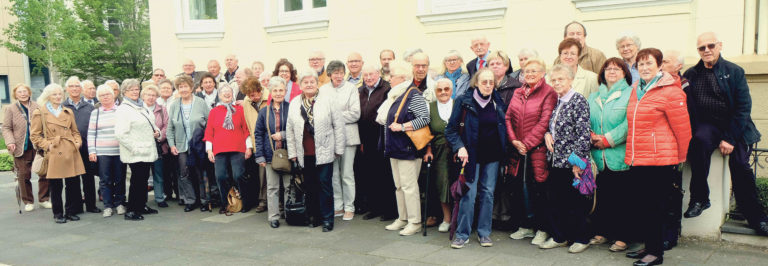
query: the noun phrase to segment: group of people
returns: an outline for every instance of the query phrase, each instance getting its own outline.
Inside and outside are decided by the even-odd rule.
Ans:
[[[543,249],[569,246],[571,254],[612,239],[611,252],[625,251],[631,242],[644,242],[645,248],[627,253],[637,266],[662,264],[664,251],[677,245],[681,218],[669,219],[670,210],[682,212],[681,165],[688,162],[692,170],[691,203],[684,217],[696,217],[709,206],[707,178],[711,153],[716,149],[729,156],[735,197],[749,224],[761,234],[768,234],[768,221],[757,198],[755,183],[748,161],[751,146],[761,138],[750,117],[751,101],[743,69],[719,56],[722,45],[713,32],[700,34],[696,45],[701,61],[681,75],[683,59],[679,52],[642,48],[638,36],[625,32],[615,40],[619,56],[606,59],[602,52],[586,45],[586,28],[576,21],[566,25],[556,61],[549,68],[534,49],[522,49],[518,55],[520,69],[513,71],[508,54],[500,50],[492,51],[486,38],[473,39],[470,46],[476,57],[466,64],[458,51],[448,51],[437,70],[430,67],[430,58],[419,49],[405,51],[402,62],[395,61],[395,51],[385,49],[379,55],[381,67],[365,65],[359,53],[351,53],[345,63],[334,59],[326,65],[323,52],[311,52],[308,70],[299,72],[287,59],[278,60],[272,72],[265,72],[261,61],[242,69],[235,55],[227,55],[225,72],[216,60],[209,61],[207,71],[196,71],[191,59],[183,63],[184,72],[170,81],[161,68],[154,71],[151,80],[125,79],[119,87],[113,80],[95,88],[92,82],[70,77],[63,88],[56,84],[47,85],[35,103],[28,86],[21,84],[13,88],[14,103],[6,107],[3,134],[14,161],[26,211],[34,209],[30,180],[32,163],[37,155],[48,159],[48,172],[40,177],[39,205],[52,209],[56,223],[78,220],[83,210],[109,217],[116,212],[128,220],[142,220],[144,215],[158,212],[147,205],[148,183],[154,191],[155,203],[163,209],[174,194],[185,211],[209,211],[218,205],[220,214],[228,213],[227,194],[234,185],[245,203],[242,210],[268,211],[268,224],[277,229],[296,172],[284,169],[287,160],[302,172],[307,199],[307,221],[310,227],[322,226],[322,232],[333,231],[335,216],[347,222],[364,213],[363,219],[393,221],[383,228],[405,236],[419,233],[425,224],[451,234],[453,248],[463,248],[475,227],[480,246],[492,247],[491,228],[513,231],[511,239],[533,238],[531,243]],[[105,210],[97,209],[94,176],[99,176],[99,195]],[[126,169],[130,169],[130,185],[126,202]],[[66,203],[62,208],[62,191],[65,187]]]

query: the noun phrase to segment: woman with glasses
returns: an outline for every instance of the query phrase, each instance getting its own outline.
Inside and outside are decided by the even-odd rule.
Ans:
[[[584,49],[578,40],[571,38],[567,38],[560,43],[558,49],[560,63],[571,68],[571,69],[575,74],[572,85],[574,90],[579,93],[588,98],[590,94],[598,91],[597,75],[593,72],[583,69],[579,64],[579,58]],[[548,76],[547,78],[547,83],[551,84]]]
[[[301,94],[302,92],[299,85],[296,81],[297,81],[297,72],[292,63],[285,59],[280,59],[276,64],[274,71],[272,72],[272,76],[278,76],[282,78],[287,82],[286,87],[286,93],[287,101],[291,101],[295,97]],[[271,94],[267,100],[271,100]]]
[[[438,80],[445,78],[451,81],[452,85],[452,93],[449,98],[453,99],[464,94],[469,87],[470,76],[464,66],[463,59],[458,51],[452,49],[443,59],[443,72],[435,78]]]

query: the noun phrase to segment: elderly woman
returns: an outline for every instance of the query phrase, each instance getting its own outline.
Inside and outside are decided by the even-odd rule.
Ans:
[[[55,223],[65,223],[69,220],[74,221],[81,220],[76,214],[80,202],[79,196],[80,188],[77,176],[85,173],[85,169],[79,154],[79,148],[82,144],[79,131],[75,122],[73,111],[61,105],[64,99],[62,87],[56,83],[47,85],[37,100],[39,108],[33,111],[30,126],[30,140],[36,149],[44,153],[48,160],[47,174],[44,178],[49,179],[49,189]],[[66,184],[66,203],[62,207],[62,190]],[[146,179],[144,185],[146,189]]]
[[[119,118],[120,122],[115,124],[114,133],[119,145],[120,160],[130,168],[131,173],[127,211],[124,216],[126,220],[140,221],[144,219],[143,214],[153,214],[158,212],[146,206],[147,196],[147,183],[150,169],[158,157],[156,141],[161,137],[161,132],[155,124],[153,115],[144,106],[143,102],[140,98],[140,85],[137,79],[127,79],[120,85],[123,93],[123,102],[115,112],[115,116]]]
[[[208,119],[209,109],[202,98],[192,96],[192,89],[194,85],[194,81],[190,78],[185,76],[180,76],[175,81],[179,94],[179,99],[172,102],[169,108],[169,122],[167,130],[167,139],[172,154],[178,156],[179,174],[179,186],[180,198],[185,205],[184,212],[190,212],[199,206],[201,199],[203,205],[202,209],[206,211],[208,194],[205,189],[201,168],[187,163],[192,155],[198,164],[202,163],[200,156],[196,151],[190,148],[190,143],[197,145],[201,145],[201,143],[194,143],[198,139],[193,139],[193,134],[201,132],[203,130]]]
[[[517,56],[518,58],[519,65],[521,68],[517,70],[510,74],[511,77],[517,79],[522,83],[526,82],[525,81],[524,76],[522,73],[522,66],[526,64],[527,60],[531,58],[537,58],[539,57],[538,53],[535,49],[529,48],[524,48],[519,51],[519,52]]]
[[[176,99],[175,90],[174,86],[173,81],[167,79],[163,79],[157,82],[159,93],[159,95],[156,100],[157,104],[164,106],[167,110],[170,105],[172,100]]]
[[[165,187],[164,164],[163,157],[167,155],[170,151],[166,139],[166,132],[169,118],[167,109],[161,106],[156,103],[159,95],[159,91],[156,85],[148,85],[141,92],[141,96],[145,108],[154,115],[154,122],[160,131],[161,135],[157,140],[157,145],[161,148],[157,150],[162,154],[158,154],[158,158],[153,164],[152,171],[153,175],[154,193],[155,201],[159,207],[163,208],[168,207],[167,203],[165,202],[166,196],[164,188]]]
[[[551,238],[538,246],[543,249],[549,249],[567,245],[568,241],[573,242],[568,251],[572,253],[580,253],[589,247],[590,236],[587,227],[587,217],[591,204],[572,184],[574,178],[580,178],[584,170],[569,162],[569,156],[574,155],[585,160],[589,160],[590,143],[589,106],[586,98],[572,89],[574,74],[570,67],[559,64],[552,68],[549,75],[553,87],[558,96],[558,103],[553,112],[549,124],[549,129],[545,136],[545,143],[548,150],[548,160],[551,161],[549,178],[546,183],[549,206],[548,217]]]
[[[273,77],[272,72],[264,71],[266,72],[262,72],[259,76],[257,76],[262,88],[267,88],[271,78]],[[263,91],[262,99],[267,100],[267,99],[271,99],[270,96],[270,91],[266,90],[267,91]]]
[[[584,69],[579,66],[579,58],[584,48],[578,40],[571,38],[565,38],[559,45],[558,50],[559,56],[558,58],[561,64],[571,68],[575,75],[572,85],[573,89],[584,97],[588,98],[590,94],[597,91],[598,89],[597,75],[593,72]],[[551,84],[549,77],[547,77],[547,82]]]
[[[535,245],[541,244],[548,239],[545,213],[547,209],[546,200],[544,196],[545,182],[548,176],[546,157],[546,148],[544,144],[544,136],[548,129],[550,117],[557,101],[557,95],[554,91],[545,81],[544,77],[546,69],[544,62],[536,58],[532,58],[527,61],[523,68],[526,83],[522,87],[516,90],[507,110],[505,120],[508,139],[513,147],[515,156],[510,159],[511,163],[508,168],[509,174],[517,177],[512,189],[522,193],[516,193],[517,197],[512,199],[513,209],[519,211],[513,216],[520,228],[509,236],[513,239],[520,240],[530,236],[535,238],[530,242]],[[527,194],[528,198],[523,197]]]
[[[296,83],[297,79],[297,72],[292,63],[285,59],[280,59],[276,64],[274,71],[272,72],[272,76],[278,76],[284,79],[287,83],[286,88],[288,99],[288,101],[292,101],[298,95],[302,94],[299,84]],[[269,101],[271,98],[268,98]]]
[[[176,156],[171,153],[168,145],[167,144],[167,138],[164,139],[166,143],[162,146],[164,150],[162,155],[163,167],[163,183],[164,187],[163,190],[167,200],[179,199],[178,179],[179,169]],[[172,101],[176,99],[173,81],[166,79],[162,79],[157,82],[158,92],[158,96],[156,99],[156,104],[166,110],[166,113],[170,113],[169,108]],[[167,125],[166,123],[165,131],[163,131],[163,136],[166,137]]]
[[[310,203],[308,211],[310,220],[309,227],[316,227],[322,223],[323,232],[333,231],[333,223],[332,164],[335,158],[343,155],[345,144],[343,119],[335,104],[335,94],[319,92],[317,85],[318,79],[316,72],[310,70],[302,72],[298,80],[301,85],[302,93],[291,102],[288,112],[286,131],[288,157],[295,161],[304,169],[305,185],[308,189],[307,202]]]
[[[343,216],[343,221],[353,220],[355,208],[354,204],[355,198],[355,179],[353,166],[358,145],[360,145],[360,140],[357,123],[360,118],[361,112],[361,108],[358,90],[355,85],[344,80],[345,72],[345,66],[341,61],[333,60],[328,65],[326,72],[331,81],[319,89],[321,93],[336,94],[334,104],[342,118],[344,125],[345,150],[342,156],[334,160],[333,169],[333,176],[334,204],[335,216]]]
[[[418,155],[416,147],[406,133],[406,131],[415,131],[423,127],[428,126],[430,121],[428,105],[418,87],[412,86],[404,90],[392,90],[388,97],[395,99],[387,110],[384,139],[384,156],[389,157],[396,191],[395,192],[399,217],[384,229],[392,231],[399,230],[400,236],[413,235],[421,230],[421,215],[420,196],[418,184],[418,177],[423,159]],[[413,61],[422,60],[426,55],[418,54],[418,58]]]
[[[435,181],[432,186],[426,189],[437,192],[436,196],[430,197],[429,201],[439,200],[443,216],[443,220],[438,229],[439,232],[448,232],[451,220],[451,211],[449,187],[454,179],[450,172],[457,170],[453,162],[451,146],[446,139],[445,132],[454,106],[453,93],[453,83],[450,79],[442,78],[437,80],[437,85],[436,89],[437,101],[429,104],[430,114],[430,122],[429,127],[434,137],[428,146],[424,157],[424,161],[428,161],[432,160],[434,166],[432,169],[433,173],[429,176],[435,176]]]
[[[267,205],[266,196],[267,192],[266,175],[264,167],[260,167],[255,160],[255,156],[246,160],[244,178],[248,180],[253,177],[253,182],[244,182],[245,187],[241,187],[242,190],[252,192],[243,195],[243,208],[242,212],[248,212],[252,207],[256,206],[256,212],[261,213],[267,209]],[[255,132],[259,114],[259,110],[268,104],[265,95],[269,95],[268,94],[257,77],[253,76],[246,79],[240,89],[245,96],[242,106],[250,137],[252,145],[252,154],[256,154],[255,137]],[[268,72],[263,72],[269,74]]]
[[[503,102],[494,87],[497,82],[494,78],[495,74],[491,67],[479,70],[471,82],[472,90],[457,99],[445,132],[446,138],[464,168],[466,180],[469,189],[460,200],[455,239],[451,243],[451,248],[462,248],[468,242],[471,231],[476,198],[478,202],[477,231],[480,246],[487,247],[494,245],[490,239],[493,201],[493,195],[499,171],[499,164],[505,158],[506,140],[506,131],[503,122],[505,118]]]
[[[447,55],[443,59],[443,68],[441,74],[436,77],[436,80],[445,78],[451,81],[451,85],[452,91],[451,99],[454,99],[466,92],[469,86],[470,77],[467,71],[464,67],[463,59],[458,51],[454,50],[450,50]]]
[[[674,168],[680,163],[685,162],[691,135],[691,130],[685,95],[680,86],[680,80],[661,70],[662,52],[654,48],[647,48],[639,51],[637,57],[640,80],[636,82],[631,93],[627,110],[628,131],[626,152],[624,162],[631,167],[629,175],[636,194],[626,197],[637,201],[628,204],[639,208],[638,212],[643,214],[638,228],[642,234],[645,245],[644,249],[626,254],[631,258],[640,258],[633,265],[655,265],[663,263],[663,239],[666,197],[659,197],[666,194],[673,182]]]
[[[31,91],[30,87],[24,84],[17,84],[12,91],[12,96],[16,101],[10,105],[6,106],[4,116],[2,127],[2,134],[6,144],[8,151],[14,158],[14,166],[17,180],[20,191],[19,199],[25,203],[24,210],[28,212],[34,210],[34,198],[32,193],[31,172],[31,168],[35,155],[35,150],[30,138],[30,121],[31,113],[38,109],[38,104],[31,100]],[[51,208],[51,204],[49,200],[48,185],[48,180],[41,176],[38,181],[38,197],[41,207],[47,208]]]
[[[279,227],[280,210],[279,209],[280,198],[278,193],[281,183],[285,188],[289,188],[291,175],[287,173],[279,173],[272,168],[272,159],[274,150],[279,149],[285,149],[286,132],[289,104],[285,99],[286,90],[285,89],[286,82],[280,77],[272,77],[268,87],[273,97],[268,105],[264,107],[259,111],[255,126],[255,161],[266,170],[266,202],[268,206],[268,220],[272,228]],[[288,200],[289,189],[285,189],[285,193],[283,200]]]
[[[110,86],[103,84],[98,87],[96,93],[101,105],[91,113],[87,135],[87,140],[89,156],[89,161],[96,163],[98,167],[99,183],[99,188],[104,206],[103,218],[111,217],[115,210],[119,216],[126,214],[125,201],[125,166],[120,160],[119,143],[114,133],[114,128],[118,121],[116,110],[117,107],[115,102],[116,96]]]
[[[506,53],[502,51],[495,51],[490,53],[487,58],[488,66],[492,71],[495,82],[494,87],[501,98],[504,106],[508,106],[510,101],[513,96],[515,90],[523,85],[521,82],[507,74],[507,73],[510,68],[510,60]]]
[[[228,85],[224,84],[219,90],[219,97],[220,101],[215,108],[210,111],[204,137],[208,160],[215,165],[216,180],[220,190],[221,206],[219,210],[220,215],[226,213],[227,209],[227,194],[230,189],[230,183],[229,174],[231,171],[232,177],[239,187],[243,185],[244,162],[252,155],[252,145],[242,106],[237,105],[233,105],[234,99],[233,91]],[[248,193],[240,190],[241,195]]]
[[[200,86],[202,90],[199,92],[195,93],[195,96],[199,97],[205,100],[205,103],[212,108],[217,106],[220,100],[218,90],[219,85],[216,80],[216,78],[211,74],[207,72],[204,72],[200,80]]]
[[[259,76],[260,78],[261,73],[263,73],[265,68],[263,63],[259,61],[254,61],[251,66],[252,72],[253,74],[251,75],[258,78]]]
[[[616,240],[610,248],[611,251],[622,251],[628,249],[625,241],[629,240],[626,217],[630,217],[634,214],[626,212],[626,196],[633,188],[629,184],[628,180],[629,166],[624,161],[626,148],[627,126],[626,106],[628,105],[633,80],[628,67],[621,59],[614,57],[606,61],[600,71],[599,78],[600,86],[598,92],[591,94],[589,98],[592,151],[592,155],[599,171],[596,181],[600,191],[600,195],[597,199],[596,210],[593,218],[594,230],[597,234],[591,239],[590,244],[601,244],[607,241],[606,237]]]
[[[630,71],[631,75],[632,81],[639,81],[639,73],[637,67],[637,60],[636,60],[638,52],[641,47],[641,42],[639,38],[635,33],[631,32],[623,32],[616,40],[616,47],[624,63]]]

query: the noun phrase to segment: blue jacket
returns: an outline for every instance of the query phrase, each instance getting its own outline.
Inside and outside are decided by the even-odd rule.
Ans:
[[[78,129],[80,133],[82,144],[79,150],[82,154],[87,154],[87,133],[90,120],[90,116],[92,111],[94,110],[94,106],[87,102],[85,100],[83,96],[80,96],[80,100],[76,108],[68,97],[62,101],[62,106],[71,109],[75,118],[75,122]]]
[[[465,173],[475,173],[475,167],[479,150],[477,151],[479,131],[478,106],[473,96],[475,88],[470,88],[462,95],[455,99],[454,106],[447,126],[445,132],[445,136],[454,153],[463,147],[467,150],[469,158],[465,169]],[[505,120],[505,108],[499,94],[494,90],[491,96],[493,101],[488,104],[494,104],[498,119],[498,133],[502,147],[502,151],[506,151],[507,142]],[[467,182],[473,181],[475,177],[473,174],[466,174]],[[459,131],[462,129],[460,123],[465,112],[463,133]],[[502,161],[506,158],[498,158]]]
[[[273,111],[271,102],[260,110],[259,113],[254,132],[255,140],[255,152],[254,157],[257,163],[263,163],[261,162],[271,163],[273,152],[272,148],[275,143],[271,138],[269,133],[267,131],[267,126],[269,126],[269,132],[273,134],[277,133],[281,133],[283,141],[283,148],[287,150],[286,134],[286,130],[288,115],[289,101],[282,101],[280,109],[280,130],[275,129],[275,114]],[[269,125],[266,125],[266,116],[269,115]]]
[[[729,111],[730,123],[729,127],[723,135],[723,140],[734,145],[738,141],[750,145],[759,142],[761,135],[754,125],[751,116],[751,109],[752,103],[747,82],[743,68],[733,63],[725,60],[721,55],[713,67],[717,82],[719,87],[726,97]],[[700,81],[700,77],[699,72],[705,68],[703,61],[699,60],[697,64],[686,71],[683,75],[691,84],[684,90],[688,96],[691,89],[696,87],[695,83]],[[696,111],[697,107],[690,96],[688,98],[688,106],[692,128],[695,132],[698,118],[696,116],[699,112]]]

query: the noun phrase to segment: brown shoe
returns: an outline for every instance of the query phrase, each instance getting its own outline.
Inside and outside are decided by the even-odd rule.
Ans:
[[[426,226],[429,227],[433,227],[437,225],[438,223],[438,221],[436,217],[428,217],[426,221]]]
[[[261,213],[267,210],[267,207],[263,205],[260,205],[258,206],[253,210],[257,213]]]

